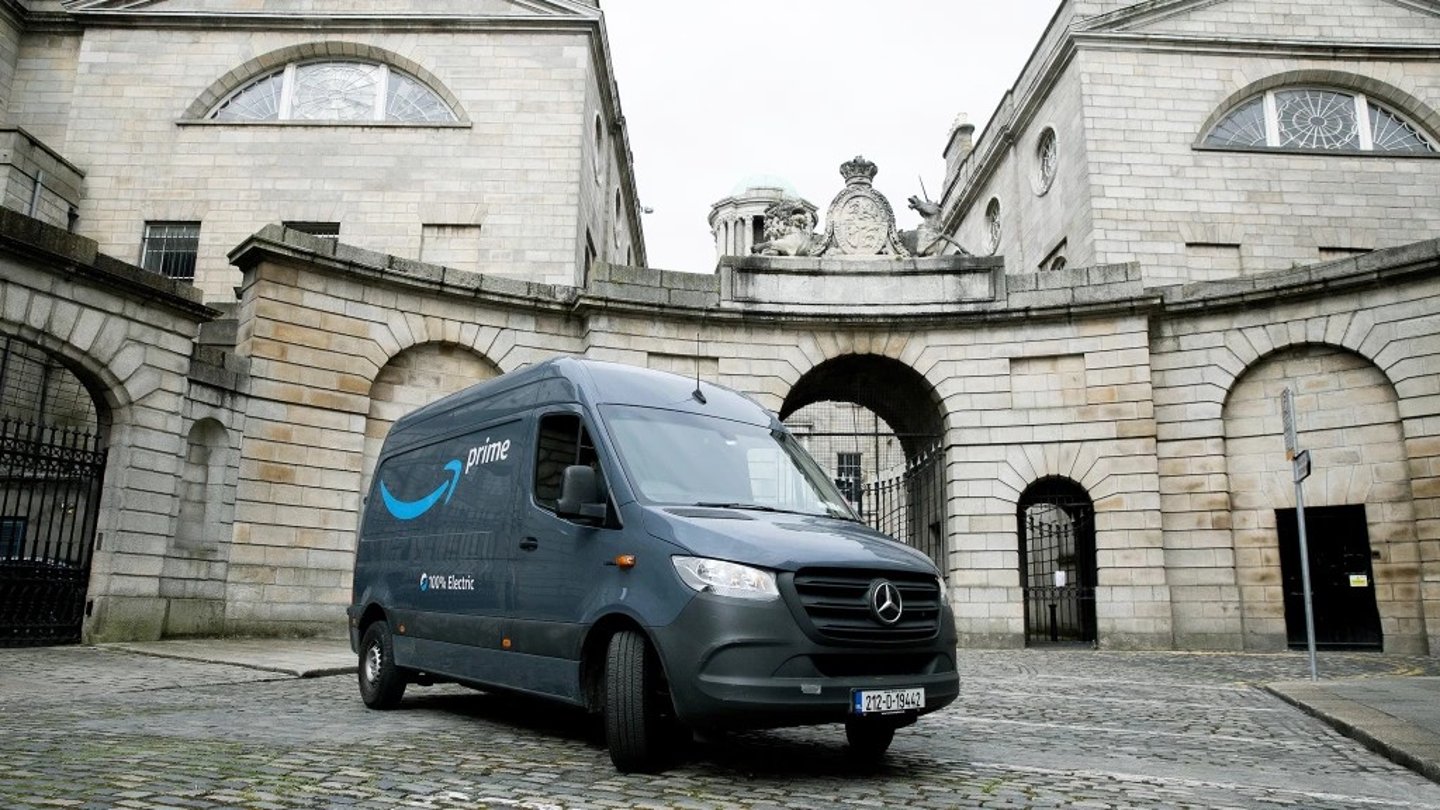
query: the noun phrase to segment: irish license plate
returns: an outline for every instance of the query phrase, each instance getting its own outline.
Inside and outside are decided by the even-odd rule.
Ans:
[[[876,690],[856,690],[852,693],[853,699],[852,705],[854,714],[886,714],[917,710],[924,708],[925,698],[923,688],[912,688],[908,689]]]

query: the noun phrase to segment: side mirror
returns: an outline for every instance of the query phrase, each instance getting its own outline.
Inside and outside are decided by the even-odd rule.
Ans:
[[[578,518],[598,522],[603,521],[608,513],[604,497],[600,490],[595,469],[582,465],[570,465],[563,471],[560,495],[556,507],[557,515],[566,518]]]

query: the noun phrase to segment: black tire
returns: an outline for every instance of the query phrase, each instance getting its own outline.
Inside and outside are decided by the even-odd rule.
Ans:
[[[604,718],[607,744],[613,764],[621,773],[640,772],[652,773],[663,769],[668,762],[667,752],[674,739],[675,724],[668,696],[663,690],[663,676],[658,660],[643,635],[635,631],[626,630],[616,633],[610,640],[606,656]]]
[[[851,756],[858,760],[865,762],[877,763],[882,760],[892,741],[896,730],[894,725],[883,721],[857,720],[846,721],[845,730]]]
[[[406,675],[394,664],[393,641],[388,625],[385,621],[376,621],[368,626],[361,640],[358,667],[358,681],[360,694],[366,706],[372,709],[385,710],[395,708],[402,699],[407,683]]]

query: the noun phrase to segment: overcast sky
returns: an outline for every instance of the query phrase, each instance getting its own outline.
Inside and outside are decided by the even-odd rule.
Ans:
[[[744,178],[759,174],[780,175],[823,212],[842,187],[838,166],[859,153],[879,166],[874,186],[891,200],[901,227],[914,227],[919,217],[906,208],[906,198],[920,192],[920,177],[933,200],[940,197],[944,166],[941,154],[956,114],[965,113],[979,133],[1028,58],[1060,0],[731,0],[705,4],[694,0],[601,0],[635,165],[640,203],[654,210],[642,219],[651,267],[710,273],[716,259],[707,221],[710,207]]]

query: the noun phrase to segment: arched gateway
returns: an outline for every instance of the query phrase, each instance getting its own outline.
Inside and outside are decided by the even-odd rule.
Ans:
[[[874,354],[846,354],[821,362],[801,376],[786,396],[779,414],[823,466],[830,470],[837,484],[867,523],[924,551],[942,570],[948,567],[944,529],[943,478],[944,419],[941,404],[933,386],[913,368],[893,358]],[[793,423],[801,413],[809,417],[799,425]]]
[[[0,647],[74,642],[80,640],[105,465],[109,414],[98,405],[78,376],[43,348],[0,333]]]

